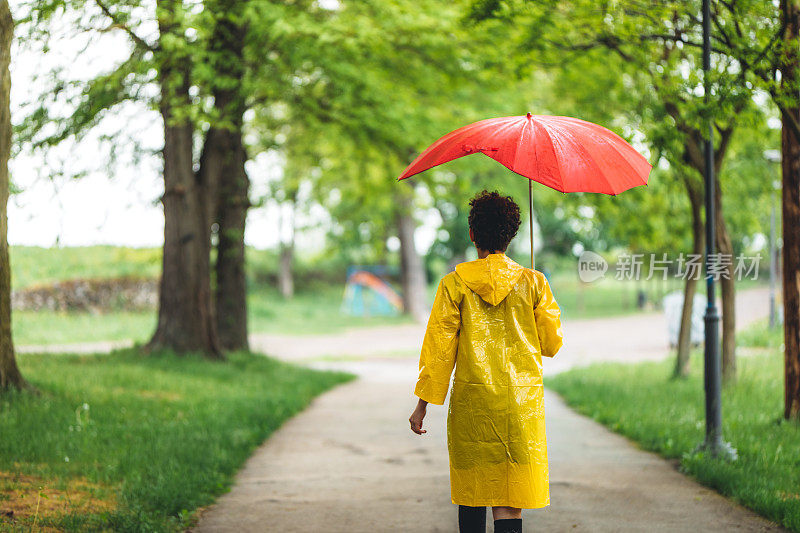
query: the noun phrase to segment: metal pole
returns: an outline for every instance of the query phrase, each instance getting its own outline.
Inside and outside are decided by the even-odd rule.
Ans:
[[[711,260],[715,251],[715,189],[713,155],[713,129],[712,118],[708,117],[708,135],[705,141],[705,198],[706,252],[705,256],[706,272],[707,306],[705,312],[704,375],[706,427],[706,435],[703,447],[716,457],[722,449],[721,410],[721,384],[719,334],[719,316],[716,305],[714,278],[711,274]],[[702,51],[704,94],[705,109],[708,110],[710,87],[709,79],[710,61],[710,0],[703,0],[702,5],[703,53]]]
[[[529,225],[530,233],[531,255],[531,269],[535,269],[535,257],[534,246],[533,223],[533,208],[532,185],[533,181],[529,179]]]

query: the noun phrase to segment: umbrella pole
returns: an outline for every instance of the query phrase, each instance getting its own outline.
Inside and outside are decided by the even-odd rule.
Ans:
[[[532,180],[529,179],[529,225],[530,233],[531,255],[531,269],[535,269],[534,239],[533,226],[533,208],[532,185]]]

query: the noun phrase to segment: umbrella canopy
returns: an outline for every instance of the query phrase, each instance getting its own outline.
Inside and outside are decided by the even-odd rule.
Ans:
[[[529,179],[531,267],[535,267],[533,239],[533,215],[532,182],[536,181],[561,192],[589,192],[615,195],[633,187],[646,184],[652,167],[647,160],[617,134],[599,125],[573,117],[542,115],[528,115],[487,119],[470,124],[445,135],[431,145],[408,166],[398,179],[402,180],[441,164],[475,153],[483,153],[515,172]]]
[[[646,184],[652,167],[646,159],[617,134],[599,125],[576,118],[563,116],[528,115],[487,119],[460,128],[440,138],[419,155],[405,170],[398,179],[404,179],[446,162],[475,153],[483,153],[520,175],[562,192],[590,192],[614,195],[633,187]]]

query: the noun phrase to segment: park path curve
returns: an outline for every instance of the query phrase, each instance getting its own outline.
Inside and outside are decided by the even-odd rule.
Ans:
[[[203,512],[195,532],[279,531],[376,532],[450,532],[456,530],[456,507],[450,503],[445,425],[446,408],[430,405],[426,422],[427,434],[421,437],[409,432],[407,418],[416,401],[412,391],[416,373],[416,360],[396,353],[419,346],[419,326],[399,326],[318,338],[310,345],[307,338],[256,336],[254,341],[280,357],[328,368],[344,368],[358,373],[360,377],[315,399],[307,410],[287,422],[255,452],[237,476],[232,490]],[[672,463],[637,448],[633,443],[569,409],[555,393],[546,389],[546,422],[550,467],[551,505],[544,509],[524,511],[525,531],[573,532],[677,532],[684,531],[723,532],[763,532],[784,530],[680,474]],[[666,355],[663,315],[655,314],[564,322],[568,342],[545,374],[604,358],[629,361],[662,358]],[[766,315],[766,291],[742,291],[736,308],[742,325]],[[364,355],[367,359],[317,359],[317,355]]]

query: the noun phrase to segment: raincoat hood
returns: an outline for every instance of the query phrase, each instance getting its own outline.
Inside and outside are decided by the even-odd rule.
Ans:
[[[525,267],[523,267],[502,253],[490,254],[484,258],[458,264],[455,269],[456,273],[470,289],[491,305],[497,305],[507,296],[518,281]]]

